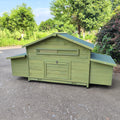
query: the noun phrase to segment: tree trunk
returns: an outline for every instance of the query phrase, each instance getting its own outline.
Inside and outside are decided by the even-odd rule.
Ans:
[[[83,27],[83,39],[85,39],[85,29]]]
[[[80,39],[81,27],[78,23],[78,35]]]

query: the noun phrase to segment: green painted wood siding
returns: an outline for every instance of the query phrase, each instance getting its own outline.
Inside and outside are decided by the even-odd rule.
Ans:
[[[28,77],[28,67],[27,60],[28,62],[27,58],[19,58],[15,59],[11,59],[12,72],[14,76],[19,76]]]
[[[27,47],[27,53],[29,61],[29,77],[47,79],[45,80],[50,79],[51,81],[60,80],[64,82],[67,81],[74,83],[74,82],[83,84],[82,83],[87,85],[89,81],[89,73],[90,55],[90,50],[78,45],[61,38],[57,37],[52,37],[54,38],[50,38],[36,44],[35,44],[32,46]],[[55,53],[57,49],[58,51],[62,49],[64,50],[78,50],[79,52],[79,54],[78,55],[66,55],[69,53],[65,51],[62,51],[60,54],[62,55],[50,54],[39,54],[37,53],[37,49],[47,49],[52,51],[53,48]],[[76,53],[73,51],[74,52],[72,54]],[[61,54],[62,52],[63,54],[63,55]]]
[[[111,86],[112,84],[112,77],[113,67],[108,65],[100,64],[102,63],[91,62],[90,78],[90,83],[93,84],[106,85]]]

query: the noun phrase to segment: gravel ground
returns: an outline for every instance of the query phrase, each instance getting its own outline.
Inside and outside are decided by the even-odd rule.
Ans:
[[[26,78],[12,76],[10,61],[6,59],[6,57],[15,55],[21,53],[25,52],[25,48],[14,48],[4,49],[0,48],[0,120],[119,120],[120,118],[120,73],[113,73],[113,83],[112,87],[100,86],[94,85],[90,85],[90,89],[86,89],[86,87],[59,84],[55,84],[42,82],[28,82]]]

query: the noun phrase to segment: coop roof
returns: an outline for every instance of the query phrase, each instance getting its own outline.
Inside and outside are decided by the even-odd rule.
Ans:
[[[7,59],[11,59],[22,58],[26,57],[26,53],[21,53],[23,54],[14,55],[16,56],[7,57]]]
[[[91,53],[91,61],[104,64],[112,66],[116,66],[115,62],[114,61],[111,56],[103,54]]]
[[[33,42],[25,45],[22,47],[27,47],[35,44],[46,39],[48,39],[48,38],[57,36],[65,39],[72,42],[87,48],[92,50],[94,48],[94,44],[90,43],[75,37],[70,35],[66,33],[54,33],[48,36]]]

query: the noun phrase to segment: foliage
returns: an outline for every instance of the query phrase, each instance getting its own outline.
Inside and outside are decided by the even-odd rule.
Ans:
[[[112,5],[112,9],[115,10],[118,5],[119,7],[120,3],[120,0],[111,0]]]
[[[111,55],[115,60],[116,58],[116,61],[120,63],[120,11],[115,15],[114,15],[108,23],[105,26],[104,25],[100,31],[97,35],[97,51],[103,53],[105,53]]]
[[[7,12],[3,13],[3,15],[4,16],[0,17],[0,26],[1,28],[5,28],[9,29],[10,28],[9,24],[10,20],[9,14]]]
[[[12,26],[17,30],[18,30],[22,29],[23,31],[32,30],[33,30],[35,25],[34,14],[33,16],[32,9],[31,8],[26,6],[26,4],[22,4],[22,6],[18,6],[17,8],[12,10],[10,16],[10,17],[12,20]]]
[[[117,6],[115,10],[114,9],[112,14],[115,15],[119,13],[120,11],[120,4],[119,6]]]
[[[45,21],[41,22],[41,23],[38,27],[35,22],[33,12],[32,14],[32,9],[25,4],[23,4],[20,6],[18,6],[9,13],[4,13],[2,17],[0,17],[0,46],[15,45],[22,45],[48,35],[51,33],[56,32],[66,32],[76,37],[79,37],[77,33],[77,25],[81,25],[81,27],[83,27],[82,24],[86,25],[85,21],[80,22],[77,20],[79,20],[78,18],[82,19],[83,16],[83,20],[88,19],[84,17],[88,15],[86,14],[91,12],[86,12],[86,10],[91,10],[92,8],[89,9],[84,6],[85,5],[90,6],[89,3],[91,3],[87,0],[84,4],[83,2],[82,4],[83,0],[81,1],[76,0],[76,2],[71,0],[55,0],[61,3],[60,4],[58,3],[56,4],[58,8],[60,6],[56,13],[52,11],[55,15],[55,18],[53,19],[49,19]],[[86,32],[86,36],[84,39],[81,33],[81,35],[80,38],[85,40],[89,40],[88,39],[93,42],[94,42],[93,39],[95,39],[95,35],[94,32],[93,32],[89,34],[89,32]],[[21,34],[24,34],[24,36],[22,39]],[[92,0],[90,0],[91,2],[92,4]],[[109,10],[108,8],[108,12],[109,14]],[[77,4],[80,3],[81,5]],[[71,6],[68,5],[72,4],[71,5]],[[81,9],[78,8],[81,7]],[[59,13],[60,15],[60,16],[58,15]],[[85,12],[84,10],[85,8]]]
[[[55,29],[59,32],[65,32],[69,34],[75,33],[73,32],[76,31],[76,27],[72,24],[68,23],[70,22],[65,22],[65,23],[61,21],[57,20],[55,22]]]
[[[55,25],[54,20],[50,19],[46,20],[45,22],[43,21],[41,22],[38,29],[41,31],[51,30],[55,28]]]
[[[18,40],[16,36],[19,36],[20,34],[20,32],[16,31],[15,31],[11,33],[12,32],[7,29],[3,29],[5,30],[0,30],[0,46],[9,46],[20,45],[24,45],[33,41],[40,39],[40,38],[45,37],[53,33],[55,31],[50,31],[44,32],[34,31],[33,33],[29,32],[25,32],[24,37],[23,39],[19,40]],[[29,35],[31,36],[28,36]]]
[[[1,20],[0,25],[1,27],[9,29],[10,31],[14,31],[16,30],[24,32],[25,31],[29,30],[33,30],[36,23],[35,24],[34,16],[32,12],[32,9],[31,8],[26,6],[27,5],[23,3],[21,6],[17,6],[17,8],[12,10],[11,11],[10,16],[8,13],[4,13],[2,17],[0,18]]]
[[[110,0],[85,0],[87,1],[81,0],[53,0],[51,4],[51,14],[55,16],[55,19],[58,19],[64,22],[68,21],[73,24],[78,26],[78,34],[80,34],[80,29],[81,27],[85,29],[85,30],[89,30],[98,28],[104,24],[110,17],[111,12],[111,8],[112,6]],[[103,21],[104,18],[104,23]]]
[[[66,32],[70,34],[72,34],[76,29],[76,27],[72,24],[68,23],[70,22],[65,22],[65,23],[61,21],[57,20],[47,19],[49,20],[43,21],[41,22],[38,28],[40,32],[41,31],[44,31],[42,32],[54,30],[56,32]]]

